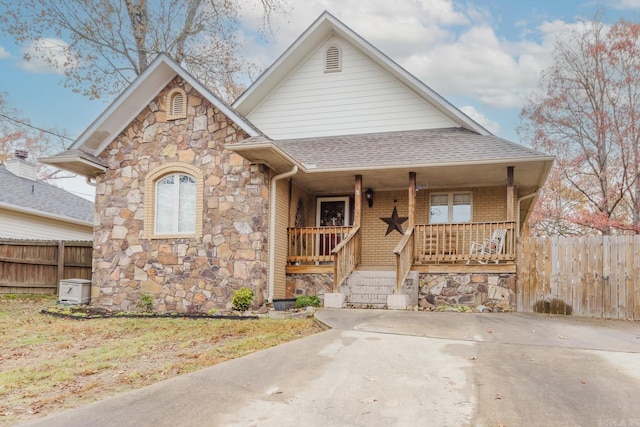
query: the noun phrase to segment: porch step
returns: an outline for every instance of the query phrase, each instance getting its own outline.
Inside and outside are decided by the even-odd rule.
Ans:
[[[395,290],[395,271],[355,271],[349,277],[345,285],[341,286],[340,291],[346,294],[346,302],[348,306],[360,308],[384,308],[387,304],[387,296],[393,294]]]

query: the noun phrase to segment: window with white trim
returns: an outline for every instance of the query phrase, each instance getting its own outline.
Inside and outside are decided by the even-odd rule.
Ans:
[[[155,229],[155,234],[195,233],[196,227],[196,179],[189,175],[176,173],[164,177],[156,182]]]
[[[450,193],[432,193],[430,196],[430,205],[429,224],[460,223],[471,222],[472,204],[472,196],[470,192],[452,192]]]

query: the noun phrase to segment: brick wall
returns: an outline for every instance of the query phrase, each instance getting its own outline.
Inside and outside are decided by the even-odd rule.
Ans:
[[[364,202],[363,211],[363,249],[362,264],[374,266],[395,266],[395,258],[393,250],[402,237],[396,230],[385,236],[388,225],[379,218],[390,217],[394,206],[397,206],[398,215],[402,217],[408,217],[408,191],[392,191],[390,192],[377,192],[374,196],[374,205],[371,209]],[[429,222],[429,202],[430,194],[434,192],[449,192],[472,191],[472,222],[479,222],[502,221],[506,220],[506,187],[480,187],[478,188],[465,188],[421,190],[416,195],[416,224],[425,224]],[[402,224],[403,231],[407,231],[408,221]]]

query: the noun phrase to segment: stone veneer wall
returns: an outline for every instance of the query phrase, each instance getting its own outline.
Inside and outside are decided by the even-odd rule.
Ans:
[[[143,293],[153,297],[155,310],[162,312],[208,311],[212,308],[229,307],[233,291],[241,287],[251,287],[256,293],[256,304],[261,305],[266,293],[268,250],[268,172],[261,166],[251,165],[239,155],[225,150],[225,145],[240,141],[248,135],[181,79],[176,77],[99,156],[108,166],[106,173],[97,179],[94,254],[94,270],[92,300],[94,305],[120,310],[133,310]],[[198,168],[203,174],[203,215],[202,234],[187,238],[148,238],[152,225],[145,222],[145,177],[156,168],[170,162],[178,162]],[[187,93],[187,118],[170,121],[166,120],[165,95],[178,85]]]
[[[516,273],[466,273],[462,274],[436,273],[421,273],[419,280],[420,289],[419,296],[419,303],[422,308],[443,305],[464,305],[475,307],[482,305],[503,310],[516,310]]]
[[[312,273],[310,274],[287,274],[286,278],[287,298],[293,298],[299,295],[316,295],[323,299],[325,293],[331,293],[333,289],[333,273]]]

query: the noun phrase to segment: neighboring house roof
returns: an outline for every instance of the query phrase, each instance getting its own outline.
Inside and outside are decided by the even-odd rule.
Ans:
[[[232,105],[235,110],[248,117],[265,99],[285,81],[308,56],[311,51],[321,44],[331,36],[336,35],[346,40],[363,54],[389,74],[395,78],[458,125],[483,135],[491,135],[488,131],[383,53],[331,14],[325,11]]]
[[[160,53],[155,59],[111,104],[78,138],[71,146],[69,150],[50,157],[40,158],[40,162],[48,164],[76,173],[86,176],[94,176],[105,171],[105,166],[97,158],[101,153],[158,94],[170,81],[179,76],[250,136],[257,136],[262,133],[240,114],[226,104],[168,56]]]
[[[92,226],[93,222],[94,205],[92,202],[49,184],[41,181],[33,181],[29,179],[20,177],[8,171],[4,165],[0,164],[0,207],[10,210],[22,212],[76,224]]]

